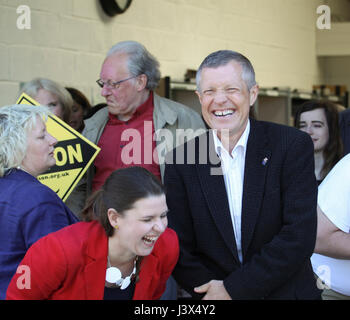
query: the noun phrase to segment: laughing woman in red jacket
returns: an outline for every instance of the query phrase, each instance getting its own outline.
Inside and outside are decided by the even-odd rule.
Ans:
[[[179,252],[177,234],[167,227],[167,207],[163,188],[157,178],[141,167],[131,167],[113,172],[100,190],[93,194],[83,212],[86,222],[81,222],[50,234],[36,242],[28,251],[11,282],[7,292],[7,299],[110,299],[117,300],[140,299],[159,299],[165,289],[165,284],[177,261]]]

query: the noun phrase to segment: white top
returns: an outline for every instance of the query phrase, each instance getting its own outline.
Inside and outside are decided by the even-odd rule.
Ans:
[[[243,190],[244,172],[245,164],[245,159],[247,143],[250,130],[250,122],[249,119],[245,130],[232,151],[230,156],[228,151],[223,146],[216,134],[216,130],[213,130],[213,134],[215,150],[221,161],[221,167],[223,172],[226,190],[234,232],[239,259],[241,263],[242,261],[241,228],[242,200]]]
[[[330,221],[341,230],[350,234],[350,153],[338,162],[326,177],[319,187],[318,192],[318,205]],[[332,258],[318,254],[313,254],[311,260],[314,271],[325,283],[329,287],[335,291],[345,295],[350,296],[350,260]]]

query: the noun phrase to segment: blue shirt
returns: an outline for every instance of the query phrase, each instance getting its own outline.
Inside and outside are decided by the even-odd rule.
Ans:
[[[14,169],[0,178],[0,299],[5,299],[7,288],[11,279],[29,247],[40,238],[48,234],[78,221],[77,217],[72,213],[55,192],[41,183],[34,177],[27,173],[21,170]]]

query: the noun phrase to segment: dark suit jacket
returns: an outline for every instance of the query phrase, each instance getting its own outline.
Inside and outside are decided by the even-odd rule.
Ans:
[[[242,223],[241,227],[243,263],[239,262],[223,176],[215,174],[215,170],[220,170],[220,163],[213,146],[212,134],[208,133],[196,138],[168,155],[165,176],[165,184],[167,191],[167,202],[169,209],[169,225],[178,233],[180,244],[180,258],[173,274],[180,285],[195,296],[193,288],[214,279],[224,281],[224,286],[233,299],[320,299],[320,292],[317,288],[309,258],[313,252],[316,237],[317,221],[316,209],[317,201],[317,186],[314,174],[313,143],[308,135],[294,128],[251,120],[251,126],[246,153],[242,206]],[[216,164],[208,164],[209,159]],[[178,164],[183,160],[186,164]]]
[[[339,114],[340,128],[341,137],[343,142],[344,148],[344,155],[350,153],[350,109],[346,109],[348,110],[343,111]]]
[[[6,299],[33,300],[49,299],[54,300],[102,300],[104,295],[108,248],[108,239],[104,230],[98,222],[94,221],[89,223],[81,222],[46,236],[35,243],[28,251],[21,264],[30,268],[30,289],[22,289],[17,286],[18,279],[22,284],[20,277],[24,277],[23,272],[17,273],[12,279],[7,291]],[[175,232],[168,228],[157,241],[150,255],[143,258],[140,269],[139,280],[136,284],[133,299],[138,300],[144,300],[159,299],[165,289],[166,282],[175,266],[178,256],[178,240]]]

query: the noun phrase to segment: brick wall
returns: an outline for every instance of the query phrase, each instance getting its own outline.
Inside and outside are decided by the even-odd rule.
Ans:
[[[135,0],[125,14],[109,18],[102,11],[97,0],[0,0],[0,105],[15,103],[20,83],[39,76],[50,78],[64,85],[74,86],[81,90],[95,103],[103,101],[94,80],[98,78],[101,64],[108,49],[117,42],[123,40],[136,40],[141,42],[159,59],[163,76],[169,76],[173,79],[182,80],[187,68],[196,69],[206,55],[215,50],[228,48],[242,52],[250,58],[256,69],[258,82],[262,86],[287,86],[309,90],[319,79],[319,71],[315,50],[315,33],[316,11],[319,0],[154,0]],[[19,5],[28,5],[31,10],[31,30],[19,30],[16,25],[17,18],[21,15],[15,12]]]

